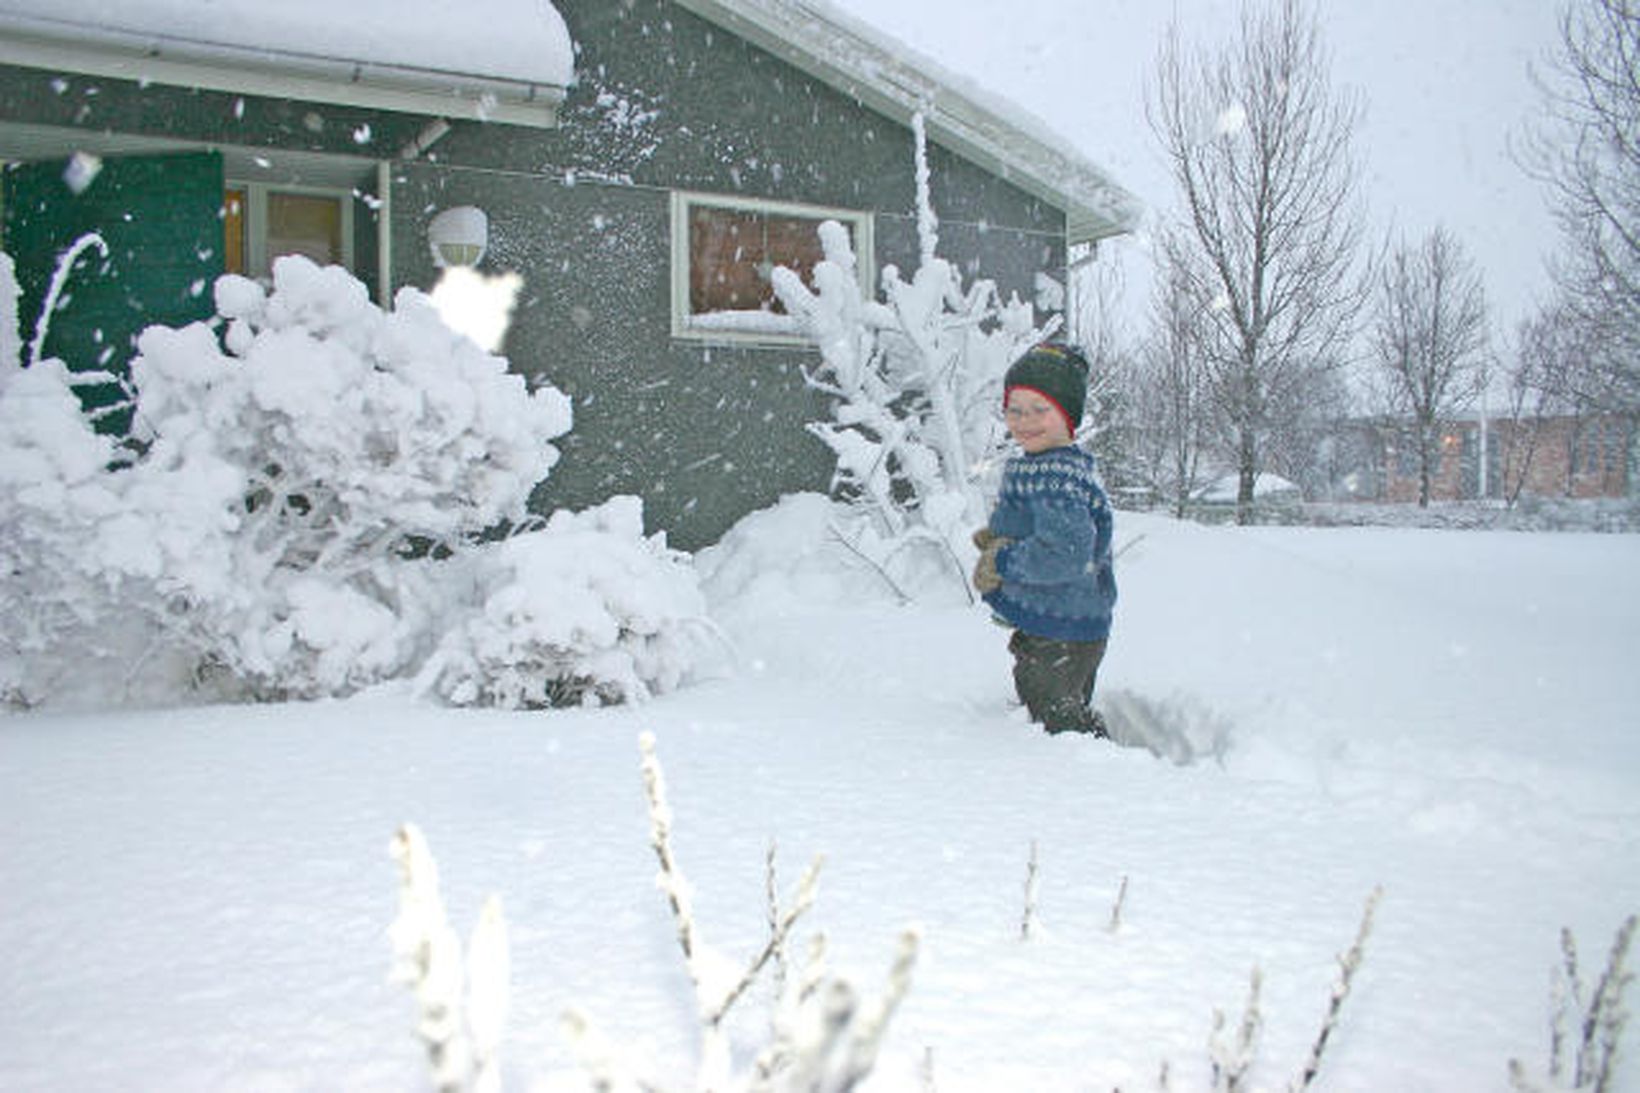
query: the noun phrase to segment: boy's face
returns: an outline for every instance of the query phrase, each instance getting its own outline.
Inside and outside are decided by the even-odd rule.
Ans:
[[[1022,387],[1010,390],[1004,410],[1007,425],[1014,440],[1028,453],[1033,454],[1070,443],[1072,439],[1063,414],[1055,403],[1036,391]]]

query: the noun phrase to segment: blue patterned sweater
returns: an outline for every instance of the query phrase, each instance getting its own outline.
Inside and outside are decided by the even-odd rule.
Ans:
[[[1109,635],[1117,592],[1112,566],[1113,518],[1091,455],[1071,445],[1014,457],[1005,466],[997,503],[988,524],[995,534],[1014,540],[997,552],[997,571],[1003,582],[1000,588],[984,596],[985,601],[1003,621],[1029,634],[1058,640],[1101,641]]]

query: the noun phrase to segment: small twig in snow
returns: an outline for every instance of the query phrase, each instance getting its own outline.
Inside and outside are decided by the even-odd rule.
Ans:
[[[473,1071],[473,1058],[463,1010],[464,976],[461,946],[447,920],[439,891],[437,867],[420,830],[413,824],[404,824],[392,840],[390,851],[400,870],[399,914],[388,932],[395,952],[394,979],[413,985],[420,1015],[416,1028],[425,1045],[435,1087],[442,1093],[460,1091]]]
[[[1249,989],[1242,1020],[1234,1043],[1226,1043],[1219,1037],[1226,1023],[1223,1011],[1214,1011],[1214,1030],[1209,1043],[1214,1093],[1239,1093],[1256,1054],[1258,1038],[1262,1023],[1260,1000],[1262,972],[1255,966],[1250,974]]]
[[[1569,1080],[1573,1089],[1606,1093],[1610,1089],[1617,1050],[1628,1015],[1621,997],[1634,976],[1626,968],[1627,957],[1640,918],[1631,914],[1617,931],[1604,969],[1592,992],[1587,992],[1581,974],[1575,938],[1569,928],[1560,932],[1562,959],[1551,980],[1551,1032],[1548,1086],[1559,1089]],[[1513,1088],[1532,1093],[1541,1088],[1528,1079],[1520,1060],[1511,1060],[1508,1067]],[[1576,1059],[1568,1060],[1567,1010],[1575,1010]],[[1567,1074],[1567,1062],[1571,1062],[1571,1075]]]
[[[1129,550],[1144,540],[1147,536],[1143,532],[1128,540],[1114,550],[1113,558],[1120,558]]]
[[[1117,895],[1113,905],[1108,926],[1108,931],[1114,933],[1118,931],[1121,924],[1122,914],[1129,885],[1129,876],[1123,875]]]
[[[797,919],[812,907],[818,888],[818,875],[824,859],[818,856],[801,877],[792,907],[778,917],[774,924],[771,935],[764,948],[752,961],[736,984],[730,988],[719,1003],[707,1013],[708,1020],[714,1024],[720,1021],[753,981],[761,970],[776,953],[783,951],[785,941]]]
[[[874,570],[890,588],[902,605],[909,604],[913,599],[888,573],[880,564],[861,550],[834,526],[828,529],[836,540]]]
[[[1021,940],[1028,940],[1032,937],[1036,911],[1036,906],[1038,891],[1038,843],[1034,838],[1031,842],[1024,887],[1024,909],[1021,927]]]
[[[767,921],[771,938],[776,936],[780,919],[777,870],[776,866],[777,842],[771,838],[766,859],[766,884],[765,888]],[[784,991],[788,971],[784,939],[783,937],[773,950],[775,965],[773,975],[776,997]]]
[[[1312,1046],[1310,1057],[1299,1079],[1292,1088],[1301,1090],[1309,1088],[1319,1071],[1324,1053],[1332,1033],[1336,1027],[1343,1004],[1349,993],[1353,979],[1363,960],[1365,943],[1371,932],[1377,907],[1382,897],[1382,888],[1377,886],[1368,898],[1356,938],[1348,951],[1339,958],[1340,976],[1332,990],[1327,1013],[1317,1037]]]

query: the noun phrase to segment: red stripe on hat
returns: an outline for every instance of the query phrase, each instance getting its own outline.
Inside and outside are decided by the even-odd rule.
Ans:
[[[1016,385],[1005,388],[1004,407],[1008,406],[1012,393],[1017,390],[1030,391],[1047,400],[1059,414],[1066,425],[1067,434],[1074,439],[1076,432],[1077,425],[1071,422],[1069,414],[1056,398],[1039,388],[1026,385]]]

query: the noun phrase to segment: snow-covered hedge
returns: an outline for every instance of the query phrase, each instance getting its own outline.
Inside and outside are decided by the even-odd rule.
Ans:
[[[526,708],[640,700],[676,687],[691,675],[703,654],[717,645],[689,556],[667,549],[663,536],[643,537],[640,499],[626,495],[582,513],[555,512],[542,528],[483,548],[470,559],[479,596],[461,623],[451,627],[421,674],[421,686],[456,704]]]
[[[293,257],[276,261],[271,292],[233,275],[216,283],[217,322],[143,331],[131,367],[136,427],[130,443],[118,448],[88,428],[60,361],[0,371],[0,694],[6,703],[176,701],[188,696],[259,699],[339,695],[420,672],[437,649],[450,701],[518,702],[590,691],[608,700],[672,686],[686,673],[685,646],[670,627],[695,625],[693,572],[643,534],[635,500],[480,547],[487,532],[525,522],[528,496],[559,459],[552,442],[572,425],[569,400],[550,385],[531,391],[504,361],[449,329],[426,294],[405,288],[384,313],[346,271]],[[528,604],[507,614],[508,597]]]
[[[47,360],[28,370],[0,374],[0,588],[0,705],[29,703],[54,690],[74,688],[78,676],[99,660],[99,648],[112,637],[119,602],[112,593],[119,579],[100,562],[108,546],[119,544],[118,532],[109,525],[121,502],[105,482],[113,444],[87,427],[60,361]]]
[[[129,475],[156,487],[151,516],[179,509],[183,493],[203,496],[212,514],[231,513],[230,520],[198,521],[187,552],[165,567],[187,599],[188,639],[263,698],[343,693],[405,672],[426,655],[436,597],[430,555],[444,553],[500,521],[522,518],[529,493],[558,460],[550,441],[570,428],[569,400],[550,386],[530,393],[504,362],[451,331],[421,292],[401,290],[389,314],[372,305],[362,284],[341,269],[294,257],[276,261],[271,294],[244,277],[223,277],[216,286],[217,311],[228,323],[220,343],[211,327],[149,328],[141,334],[131,372],[138,392],[138,423],[150,447]]]
[[[15,277],[14,263],[10,255],[0,252],[0,385],[4,384],[6,377],[21,366],[21,349],[17,307],[20,289]]]

